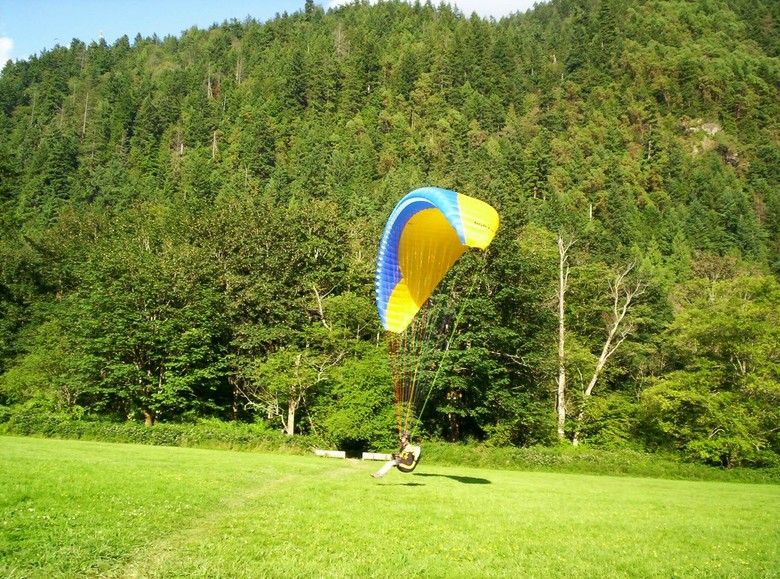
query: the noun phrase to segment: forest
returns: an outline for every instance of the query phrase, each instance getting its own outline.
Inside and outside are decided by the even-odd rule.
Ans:
[[[387,346],[374,301],[374,270],[383,227],[397,201],[417,187],[439,186],[484,200],[497,210],[502,224],[488,250],[466,252],[436,290],[444,328],[459,320],[446,349],[440,347],[425,364],[432,388],[418,433],[424,438],[512,446],[569,444],[672,454],[684,460],[727,467],[780,465],[780,4],[774,0],[553,0],[497,21],[432,2],[360,1],[329,10],[309,0],[298,11],[263,22],[229,20],[174,36],[121,38],[114,43],[71,41],[27,59],[3,64],[0,84],[0,422],[22,412],[58,413],[79,420],[192,423],[205,419],[262,423],[293,436],[313,433],[336,447],[382,448],[396,439]]]

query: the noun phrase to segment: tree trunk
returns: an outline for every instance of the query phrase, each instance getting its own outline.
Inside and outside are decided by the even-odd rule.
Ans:
[[[566,406],[566,379],[565,356],[565,295],[568,283],[569,269],[567,262],[569,249],[574,241],[565,244],[560,235],[558,239],[559,259],[559,283],[557,295],[558,299],[558,319],[559,323],[558,340],[558,374],[556,400],[557,422],[557,432],[560,439],[565,438]]]
[[[86,92],[85,105],[83,119],[81,135],[82,140],[85,138],[87,125],[88,112],[89,96],[89,92]]]
[[[288,402],[288,407],[286,429],[286,434],[291,437],[294,433],[295,421],[295,413],[299,404],[302,388],[300,384],[300,370],[303,354],[299,353],[296,358],[294,368],[294,381],[290,388],[290,396]]]
[[[286,434],[291,437],[294,433],[295,419],[296,403],[295,398],[291,397],[288,402],[288,413],[286,427]]]

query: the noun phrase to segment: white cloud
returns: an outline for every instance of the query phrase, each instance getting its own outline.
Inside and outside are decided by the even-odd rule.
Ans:
[[[474,11],[481,17],[493,17],[497,20],[501,18],[517,12],[523,13],[533,7],[535,3],[543,3],[548,0],[444,0],[444,3],[457,6],[461,13],[469,17]],[[331,8],[342,5],[351,3],[351,0],[330,0],[327,4],[327,8]],[[437,7],[440,3],[440,0],[432,0],[432,4]]]
[[[11,55],[13,50],[14,45],[13,40],[9,37],[0,37],[0,69],[2,69],[7,61],[11,59]]]

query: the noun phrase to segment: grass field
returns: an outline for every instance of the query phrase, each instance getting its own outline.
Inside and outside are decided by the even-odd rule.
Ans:
[[[379,482],[367,476],[378,464],[311,457],[26,438],[0,437],[0,577],[383,577],[406,576],[433,577],[780,577],[780,486],[451,468],[423,464],[410,476],[394,471]]]

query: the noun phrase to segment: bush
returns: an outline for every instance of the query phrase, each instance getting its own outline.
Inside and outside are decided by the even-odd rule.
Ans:
[[[205,420],[190,424],[177,424],[159,423],[150,427],[134,422],[115,422],[81,419],[75,419],[68,415],[45,413],[24,409],[14,412],[9,410],[10,418],[0,422],[0,434],[88,440],[109,442],[169,446],[195,447],[217,449],[255,451],[275,451],[303,453],[318,445],[318,441],[312,437],[290,437],[270,429],[264,424],[251,424],[232,422],[223,422],[215,419]]]
[[[643,392],[641,398],[641,417],[643,429],[648,441],[649,448],[677,448],[686,459],[710,465],[732,467],[775,467],[780,461],[780,457],[774,452],[768,435],[771,430],[766,414],[755,407],[753,395],[740,391],[731,391],[718,386],[723,381],[721,369],[712,364],[704,365],[695,371],[675,371],[658,380]]]
[[[423,451],[426,463],[459,466],[530,471],[563,472],[582,474],[591,474],[681,479],[732,481],[767,483],[780,483],[780,469],[721,468],[682,462],[671,456],[645,453],[632,450],[606,451],[585,446],[575,447],[570,445],[515,447],[491,447],[481,444],[453,444],[441,442],[424,443]]]
[[[780,468],[753,469],[743,468],[720,468],[681,462],[671,457],[628,450],[608,451],[582,446],[574,448],[570,445],[515,447],[493,447],[483,444],[457,444],[435,441],[422,442],[425,464],[481,468],[665,478],[770,483],[780,483]],[[313,436],[288,436],[272,429],[265,423],[249,424],[208,419],[189,424],[159,424],[149,427],[133,422],[116,422],[76,419],[68,415],[44,413],[27,409],[11,409],[0,406],[0,434],[90,440],[94,441],[246,451],[278,452],[303,455],[323,446],[323,441]]]
[[[342,366],[334,371],[335,378],[330,394],[331,403],[314,410],[322,427],[321,432],[330,446],[346,450],[380,451],[388,447],[393,447],[397,444],[396,431],[396,423],[391,402],[393,395],[390,386],[391,382],[384,353],[372,351],[369,357],[347,360]]]

